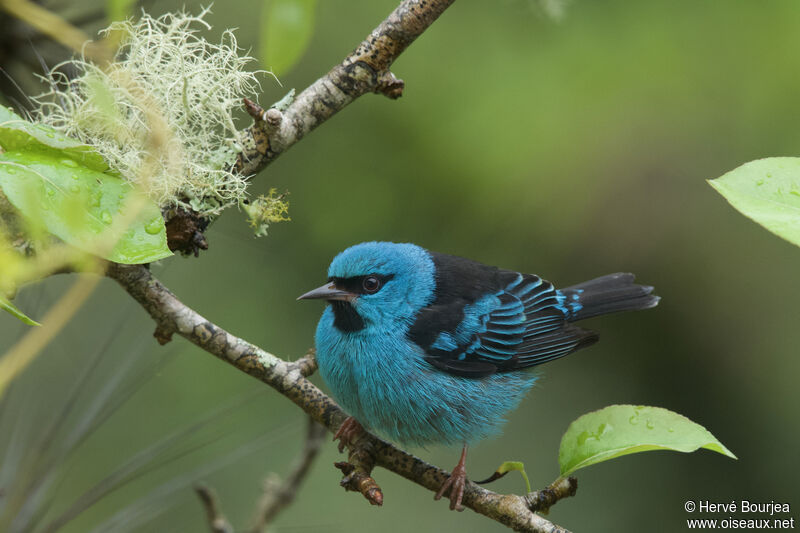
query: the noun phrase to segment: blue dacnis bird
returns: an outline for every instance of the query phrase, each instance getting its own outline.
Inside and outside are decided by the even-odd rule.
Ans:
[[[323,299],[329,301],[316,330],[317,359],[320,372],[336,400],[350,416],[336,434],[342,446],[360,432],[363,427],[396,442],[415,445],[463,444],[461,460],[435,496],[437,500],[449,490],[450,508],[460,510],[466,480],[465,463],[467,445],[499,432],[505,413],[516,407],[537,378],[530,368],[566,355],[596,342],[598,335],[571,323],[606,313],[651,308],[659,302],[651,287],[633,284],[633,274],[611,274],[560,290],[540,277],[492,267],[462,258],[428,251],[413,244],[370,242],[353,246],[340,253],[329,266],[328,282],[298,299]]]

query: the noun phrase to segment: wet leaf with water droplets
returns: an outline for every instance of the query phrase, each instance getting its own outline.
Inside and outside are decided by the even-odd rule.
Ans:
[[[749,162],[715,180],[709,180],[709,184],[725,197],[731,205],[745,215],[777,235],[800,247],[800,158],[788,157],[774,157]]]
[[[42,224],[46,230],[71,245],[91,253],[100,253],[104,258],[118,263],[131,264],[148,263],[173,255],[167,246],[160,209],[150,201],[143,198],[144,206],[137,218],[119,238],[111,251],[98,238],[109,238],[107,230],[119,215],[125,203],[137,193],[132,186],[120,178],[82,166],[71,159],[67,160],[52,153],[36,151],[28,153],[0,153],[0,188],[11,203],[28,219]],[[153,232],[156,220],[160,221],[159,231]]]
[[[159,215],[151,220],[151,221],[145,224],[145,231],[149,234],[156,235],[160,233],[165,230],[165,224],[163,218]]]
[[[50,127],[40,124],[35,124],[24,119],[5,106],[0,105],[0,146],[8,152],[15,151],[35,151],[52,153],[56,157],[61,156],[61,160],[65,165],[77,167],[79,165],[99,171],[105,171],[109,168],[102,156],[96,152],[94,148],[78,141],[60,134]]]
[[[628,454],[654,450],[668,450],[691,453],[700,448],[705,448],[735,459],[736,457],[707,430],[683,416],[663,408],[631,405],[615,405],[581,416],[571,424],[562,438],[559,454],[561,477],[566,476],[581,468]]]

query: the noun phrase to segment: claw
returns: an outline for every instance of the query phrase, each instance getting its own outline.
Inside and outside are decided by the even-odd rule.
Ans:
[[[439,500],[449,489],[450,509],[455,510],[460,512],[464,510],[462,503],[464,492],[466,485],[466,473],[465,464],[467,447],[465,445],[462,451],[462,454],[458,464],[454,467],[450,476],[442,484],[434,499]]]
[[[364,430],[361,424],[354,417],[348,417],[341,425],[334,435],[333,438],[334,441],[339,440],[338,446],[338,450],[341,454],[344,450],[345,446],[349,446]]]

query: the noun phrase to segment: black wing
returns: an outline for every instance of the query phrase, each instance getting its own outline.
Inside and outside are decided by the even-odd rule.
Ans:
[[[425,349],[427,362],[444,371],[466,377],[480,377],[500,372],[530,367],[558,358],[597,341],[597,334],[567,323],[568,318],[578,306],[576,298],[568,297],[555,289],[552,284],[534,275],[526,275],[485,266],[468,260],[432,253],[437,269],[437,299],[428,307],[423,309],[409,333],[412,340]],[[463,285],[459,287],[452,286],[456,281]]]

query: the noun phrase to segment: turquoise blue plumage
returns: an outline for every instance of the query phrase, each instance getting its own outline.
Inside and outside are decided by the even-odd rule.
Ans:
[[[336,256],[329,267],[327,284],[300,297],[325,299],[329,301],[316,330],[317,359],[321,376],[342,408],[366,429],[397,443],[415,445],[470,444],[499,433],[509,411],[515,408],[537,379],[533,367],[597,342],[597,335],[571,323],[600,314],[653,307],[659,302],[650,287],[633,284],[632,274],[613,274],[560,290],[538,276],[491,267],[463,258],[428,251],[413,244],[370,242],[350,247]],[[460,507],[461,495],[451,491],[451,507]]]

